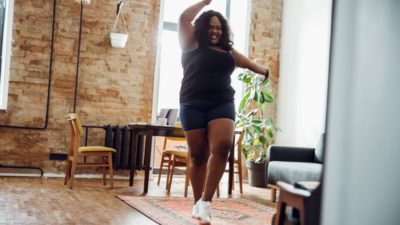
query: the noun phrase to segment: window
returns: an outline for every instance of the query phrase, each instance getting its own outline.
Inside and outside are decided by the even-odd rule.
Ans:
[[[8,86],[9,77],[10,69],[11,44],[12,22],[13,10],[14,0],[0,0],[0,55],[1,53],[0,62],[0,109],[4,110],[7,108]]]
[[[160,108],[179,108],[179,93],[181,82],[183,75],[180,59],[181,55],[181,51],[179,46],[177,30],[178,30],[178,17],[183,10],[192,4],[198,2],[198,0],[163,0],[161,6],[162,14],[159,35],[159,48],[157,54],[157,60],[156,73],[158,73],[158,81],[156,78],[155,87],[153,112],[160,112]],[[234,37],[234,48],[246,55],[247,55],[248,24],[249,18],[248,19],[249,0],[234,1],[227,0],[214,1],[202,11],[212,9],[218,11],[224,15],[229,21]],[[237,80],[238,69],[232,76],[232,85],[236,92],[235,98],[237,106],[242,92],[242,83]]]

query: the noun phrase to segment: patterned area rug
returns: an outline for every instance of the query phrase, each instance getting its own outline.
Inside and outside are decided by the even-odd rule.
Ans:
[[[147,197],[123,196],[117,196],[118,198],[145,215],[157,223],[164,225],[186,225],[191,224],[195,225],[199,224],[199,220],[191,218],[192,198]],[[275,211],[275,208],[244,199],[214,199],[212,205],[212,224],[215,225],[237,225],[241,224],[262,225],[271,224],[272,216]]]

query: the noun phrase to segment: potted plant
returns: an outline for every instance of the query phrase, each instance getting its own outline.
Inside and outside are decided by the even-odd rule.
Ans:
[[[256,74],[248,70],[238,75],[238,79],[246,84],[246,89],[239,106],[237,116],[236,127],[242,129],[244,133],[241,145],[248,169],[249,182],[251,186],[262,187],[266,186],[265,176],[268,146],[274,142],[276,132],[280,129],[275,125],[272,118],[266,118],[264,111],[269,104],[273,102],[274,98],[271,92],[270,83],[270,79],[263,80],[263,77]]]

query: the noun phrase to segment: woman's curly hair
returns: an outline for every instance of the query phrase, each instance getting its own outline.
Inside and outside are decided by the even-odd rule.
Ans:
[[[231,35],[230,29],[229,25],[227,21],[222,15],[221,13],[211,10],[210,10],[203,13],[195,20],[194,27],[195,31],[194,32],[195,39],[199,42],[200,47],[205,47],[209,45],[208,35],[209,29],[209,23],[212,17],[215,16],[220,20],[221,24],[222,34],[219,42],[218,45],[219,46],[225,50],[229,52],[232,48],[233,42],[230,37]]]

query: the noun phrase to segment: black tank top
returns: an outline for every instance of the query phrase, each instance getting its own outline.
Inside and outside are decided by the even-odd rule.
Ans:
[[[223,52],[212,49],[208,47],[202,48],[199,47],[195,50],[188,52],[182,53],[181,60],[184,76],[181,84],[180,97],[180,102],[183,103],[193,100],[203,100],[224,103],[233,101],[235,92],[231,85],[231,79],[230,77],[235,67],[235,60],[229,52]]]

